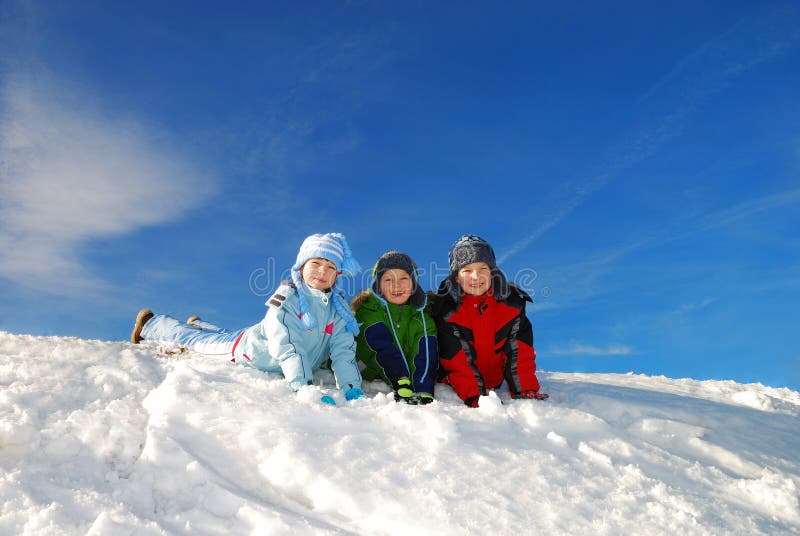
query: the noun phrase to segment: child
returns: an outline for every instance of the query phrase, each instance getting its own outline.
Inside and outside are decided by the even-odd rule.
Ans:
[[[475,235],[465,235],[454,243],[449,253],[450,274],[440,286],[432,313],[437,325],[440,356],[440,381],[451,385],[460,398],[470,407],[478,407],[479,396],[486,395],[487,389],[496,389],[506,380],[512,398],[546,399],[549,395],[539,392],[540,387],[536,374],[535,351],[533,345],[532,325],[525,315],[525,301],[533,301],[526,293],[508,283],[504,275],[497,267],[493,250],[487,242]]]
[[[381,378],[393,387],[396,401],[402,400],[410,404],[427,404],[433,401],[434,386],[437,375],[438,362],[435,324],[430,316],[424,311],[427,301],[426,295],[419,285],[416,266],[408,255],[391,250],[379,258],[374,268],[371,288],[362,292],[352,300],[354,314],[362,329],[357,338],[357,358],[367,366],[362,372],[367,380]]]
[[[313,383],[313,371],[329,358],[338,386],[344,393],[347,400],[363,398],[360,372],[355,360],[355,337],[358,333],[358,326],[340,291],[338,277],[343,271],[351,275],[361,270],[352,255],[344,235],[334,233],[309,235],[302,244],[295,263],[291,269],[291,281],[284,281],[267,302],[268,309],[264,318],[260,323],[245,329],[233,332],[196,321],[191,324],[184,324],[166,315],[155,315],[147,308],[139,312],[130,340],[135,344],[144,339],[178,343],[208,355],[224,355],[267,372],[282,372],[294,392]],[[331,397],[323,397],[325,403],[335,403]]]

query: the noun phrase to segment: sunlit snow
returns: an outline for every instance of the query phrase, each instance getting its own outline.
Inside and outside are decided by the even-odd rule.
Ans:
[[[482,399],[480,409],[466,408],[449,388],[440,385],[433,405],[416,407],[395,403],[381,384],[366,384],[367,400],[344,402],[328,372],[318,372],[318,386],[294,395],[281,377],[188,352],[169,356],[155,346],[0,333],[0,534],[508,534],[771,534],[800,533],[800,393],[753,384],[610,374],[539,373],[542,384],[552,397],[546,402],[510,400],[505,389]],[[331,408],[318,402],[322,391],[333,393],[339,405]]]

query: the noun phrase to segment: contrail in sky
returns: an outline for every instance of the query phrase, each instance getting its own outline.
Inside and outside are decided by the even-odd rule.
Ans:
[[[721,34],[712,38],[683,59],[667,74],[638,99],[637,104],[652,102],[671,88],[676,96],[662,105],[663,111],[654,111],[651,117],[642,118],[642,126],[634,129],[623,141],[610,151],[610,156],[597,173],[587,179],[571,181],[545,201],[556,209],[549,211],[545,209],[537,211],[545,216],[544,221],[498,257],[498,263],[502,263],[525,249],[534,241],[566,218],[591,195],[620,174],[650,157],[668,142],[680,135],[689,118],[709,96],[721,90],[730,82],[756,66],[781,54],[795,45],[800,38],[800,23],[797,9],[789,5],[776,8],[759,16],[743,19]]]

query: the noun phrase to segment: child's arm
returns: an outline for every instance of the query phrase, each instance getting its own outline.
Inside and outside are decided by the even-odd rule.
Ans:
[[[533,330],[531,322],[526,317],[524,306],[519,315],[511,324],[511,328],[506,338],[503,350],[507,357],[505,369],[505,377],[510,391],[513,397],[525,391],[539,391],[540,386],[536,373],[536,354],[533,344]]]
[[[389,327],[384,322],[375,322],[368,326],[362,326],[365,341],[370,350],[374,352],[376,361],[383,370],[386,376],[395,388],[398,380],[403,377],[409,377],[410,375],[408,364],[395,342]]]
[[[309,365],[305,363],[302,356],[306,355],[306,350],[303,346],[303,339],[300,335],[305,328],[298,316],[298,312],[294,310],[290,303],[285,302],[281,307],[270,307],[262,323],[262,328],[267,339],[269,353],[279,364],[284,376],[292,389],[296,391],[302,387],[313,382],[313,371]]]
[[[354,336],[347,330],[344,320],[337,316],[334,322],[333,332],[331,336],[330,348],[331,368],[334,374],[339,388],[346,393],[352,388],[361,389],[362,380],[360,372],[356,362],[355,353],[356,349]]]
[[[414,371],[413,378],[414,392],[433,394],[434,390],[434,386],[438,376],[438,369],[439,363],[436,325],[432,318],[425,312],[421,312],[420,321],[420,335],[418,339],[418,350],[417,355],[413,356]]]
[[[461,330],[467,330],[464,326],[459,326],[437,319],[437,329],[438,347],[440,359],[439,363],[446,377],[446,381],[455,391],[461,400],[471,407],[477,407],[478,398],[485,393],[482,376],[470,364],[466,351],[472,351],[465,335]]]

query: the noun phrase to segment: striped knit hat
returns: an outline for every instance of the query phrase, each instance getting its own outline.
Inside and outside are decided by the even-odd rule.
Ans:
[[[308,328],[313,328],[317,325],[316,320],[310,312],[305,294],[302,290],[305,286],[301,273],[303,265],[312,258],[323,258],[332,262],[341,274],[354,275],[361,270],[358,261],[354,258],[344,235],[339,233],[328,233],[324,234],[315,234],[308,237],[303,241],[294,264],[291,269],[292,281],[298,289],[298,294],[303,323]],[[358,324],[352,314],[348,305],[344,299],[340,285],[340,279],[338,276],[331,291],[333,304],[336,310],[345,321],[348,330],[355,335],[359,334]]]

